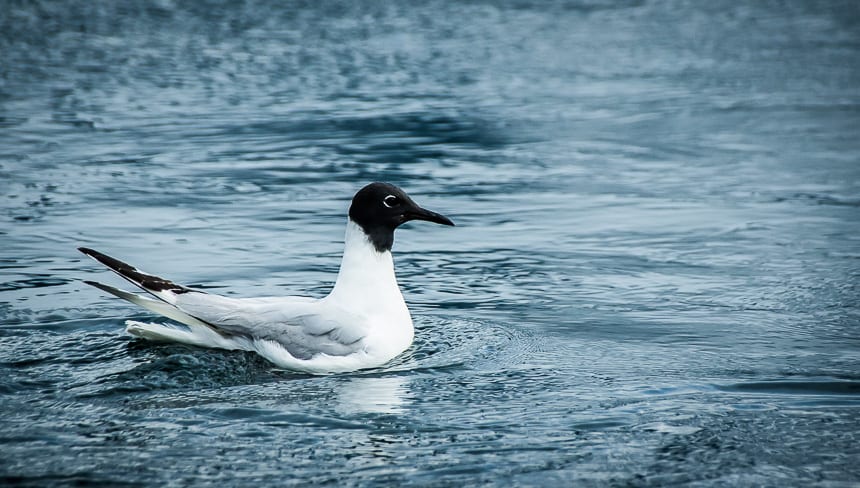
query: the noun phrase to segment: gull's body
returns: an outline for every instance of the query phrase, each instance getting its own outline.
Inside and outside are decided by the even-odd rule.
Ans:
[[[302,297],[229,298],[193,290],[142,272],[120,261],[87,248],[81,250],[155,297],[151,298],[93,282],[87,283],[183,324],[177,325],[127,321],[127,332],[145,339],[179,342],[200,346],[238,350],[255,351],[279,367],[313,373],[334,373],[381,366],[409,348],[414,334],[411,316],[396,281],[391,250],[394,229],[405,221],[418,219],[453,225],[447,218],[420,208],[399,189],[391,185],[374,183],[361,190],[353,200],[346,232],[343,258],[336,282],[330,294],[320,299]]]

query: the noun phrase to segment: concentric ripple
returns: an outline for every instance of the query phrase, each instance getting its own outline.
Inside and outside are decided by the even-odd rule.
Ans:
[[[482,369],[502,369],[516,363],[536,347],[535,339],[524,331],[497,323],[459,319],[452,319],[439,316],[422,316],[416,323],[415,339],[411,348],[383,368],[389,371],[428,371],[455,368]]]

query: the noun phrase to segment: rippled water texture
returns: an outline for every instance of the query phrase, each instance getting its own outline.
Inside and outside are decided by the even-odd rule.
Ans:
[[[860,4],[853,2],[514,1],[504,2],[21,1],[5,0],[0,11],[0,484],[46,486],[91,484],[151,486],[201,484],[224,486],[345,485],[651,486],[693,482],[697,485],[854,486],[860,482],[860,303]],[[326,294],[339,265],[346,208],[353,192],[373,179],[391,181],[459,224],[454,229],[413,223],[398,232],[395,253],[398,275],[418,328],[414,347],[385,368],[322,378],[280,371],[255,355],[142,342],[123,334],[123,320],[155,318],[81,283],[82,278],[122,283],[74,250],[88,245],[180,282],[228,295]]]

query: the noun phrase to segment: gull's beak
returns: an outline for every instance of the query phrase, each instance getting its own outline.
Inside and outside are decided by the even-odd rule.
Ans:
[[[424,209],[416,206],[416,207],[404,213],[404,221],[417,220],[423,220],[449,226],[454,226],[455,224],[449,219],[441,214]]]

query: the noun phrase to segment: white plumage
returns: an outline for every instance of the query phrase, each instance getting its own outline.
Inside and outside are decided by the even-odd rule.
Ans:
[[[342,372],[381,366],[407,349],[413,340],[413,323],[395,276],[391,247],[394,228],[405,221],[419,219],[453,225],[447,218],[420,208],[399,189],[391,185],[374,183],[361,190],[353,201],[347,226],[343,259],[335,285],[329,295],[321,299],[298,297],[232,298],[196,291],[143,272],[127,264],[93,250],[80,248],[87,254],[155,297],[151,298],[94,282],[87,283],[178,322],[182,325],[126,321],[127,332],[144,339],[185,343],[198,346],[256,352],[281,368],[318,374]],[[393,212],[390,198],[395,195],[402,204],[397,213]],[[362,192],[372,194],[361,199]],[[377,209],[376,200],[384,204]]]

